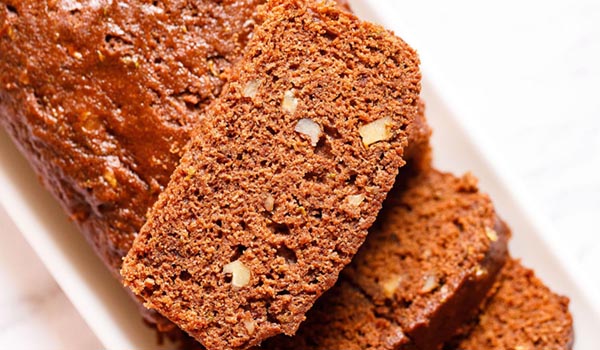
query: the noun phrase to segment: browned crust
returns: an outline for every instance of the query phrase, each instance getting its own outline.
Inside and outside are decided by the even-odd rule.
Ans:
[[[181,149],[188,141],[190,128],[197,123],[199,115],[221,89],[230,65],[238,59],[252,27],[245,24],[263,0],[242,0],[234,2],[198,1],[184,5],[164,2],[153,5],[143,1],[128,0],[91,6],[53,1],[27,1],[5,0],[0,6],[0,122],[33,166],[45,186],[59,201],[69,216],[79,227],[104,262],[117,277],[122,258],[129,249],[135,235],[145,220],[145,214],[167,182],[181,155]],[[219,20],[200,22],[202,16]],[[182,28],[174,32],[169,28]]]

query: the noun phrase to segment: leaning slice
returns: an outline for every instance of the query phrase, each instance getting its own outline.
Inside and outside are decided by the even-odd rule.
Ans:
[[[532,350],[538,349],[551,350],[568,350],[572,349],[574,338],[572,317],[568,309],[569,300],[565,297],[555,294],[536,277],[533,271],[524,267],[517,260],[510,260],[504,267],[494,288],[494,292],[487,302],[482,312],[474,322],[474,328],[468,335],[454,343],[447,345],[444,349],[451,350],[499,349]]]
[[[241,62],[231,73],[231,78],[222,95],[209,109],[170,183],[157,202],[124,262],[123,281],[152,308],[164,315],[201,342],[208,349],[243,349],[261,343],[264,339],[281,333],[294,334],[317,298],[334,284],[342,268],[348,264],[363,242],[398,174],[410,139],[409,130],[417,115],[420,80],[417,54],[401,40],[379,26],[363,22],[328,2],[274,1],[265,10],[263,22],[256,29]]]

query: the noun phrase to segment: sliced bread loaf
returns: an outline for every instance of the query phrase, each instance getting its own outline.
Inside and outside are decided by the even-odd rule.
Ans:
[[[0,123],[25,155],[47,189],[54,195],[113,274],[118,278],[122,260],[146,218],[146,213],[166,185],[182,154],[192,128],[211,101],[220,94],[230,68],[239,58],[256,22],[255,12],[265,0],[238,0],[149,1],[135,0],[107,1],[62,1],[8,0],[0,2]],[[177,331],[173,325],[142,307],[147,320],[163,331]],[[347,9],[347,1],[339,1],[340,5]]]
[[[348,264],[362,243],[402,165],[409,138],[408,129],[416,119],[420,86],[419,62],[415,52],[401,40],[379,26],[363,22],[329,2],[273,1],[254,32],[241,62],[231,72],[230,79],[221,96],[208,110],[168,187],[161,195],[124,263],[123,280],[152,307],[176,323],[210,349],[247,348],[279,333],[293,334],[317,298],[334,284],[341,269]]]

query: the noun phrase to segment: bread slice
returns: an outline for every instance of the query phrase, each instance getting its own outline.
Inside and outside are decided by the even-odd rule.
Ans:
[[[407,164],[410,165],[409,169],[404,169],[403,172],[417,172],[429,170],[431,162],[431,151],[430,142],[431,130],[427,122],[425,115],[425,104],[420,100],[418,108],[418,113],[414,121],[406,128],[409,135],[409,144],[406,151]],[[188,336],[182,336],[181,341],[180,348],[188,350],[204,350],[204,347],[192,338]],[[348,293],[348,298],[356,299],[355,304],[358,305],[371,302],[356,290],[342,291],[333,287],[341,293]],[[354,309],[342,309],[338,310],[327,310],[330,314],[343,315],[338,317],[341,321],[344,319],[343,313],[354,313]],[[369,315],[363,315],[367,317],[361,322],[366,327],[372,327],[368,323]],[[324,298],[328,298],[329,293],[325,293],[319,300]],[[360,317],[357,312],[353,315]],[[148,311],[156,312],[153,309]],[[343,307],[344,303],[339,305]],[[308,311],[311,312],[319,312],[317,311]],[[355,309],[360,309],[360,306]]]
[[[351,264],[343,272],[337,284],[320,299],[294,337],[279,336],[265,342],[262,348],[272,350],[295,349],[344,350],[375,349],[437,349],[454,334],[464,321],[475,314],[479,305],[492,285],[504,262],[507,254],[508,229],[498,218],[488,197],[477,190],[476,179],[469,175],[459,178],[432,170],[426,170],[409,179],[398,180],[397,186],[389,196],[377,224],[373,227],[367,240]]]
[[[341,269],[348,264],[362,243],[397,175],[409,137],[407,129],[417,116],[420,77],[417,55],[408,45],[381,27],[364,22],[328,3],[296,1],[276,1],[266,11],[264,21],[256,30],[221,97],[213,104],[166,189],[161,195],[123,265],[124,282],[150,306],[162,313],[211,349],[247,348],[279,333],[293,334],[317,298],[334,284]]]
[[[568,309],[569,299],[555,294],[538,279],[532,270],[522,266],[518,260],[510,260],[503,268],[490,297],[479,316],[473,321],[474,327],[468,335],[445,346],[446,350],[504,349],[527,350],[541,349],[548,350],[563,350],[572,349],[574,340],[573,321]]]

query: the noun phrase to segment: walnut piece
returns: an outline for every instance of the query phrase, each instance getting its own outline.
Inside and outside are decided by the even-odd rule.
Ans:
[[[154,287],[155,285],[155,280],[153,278],[149,277],[147,277],[144,281],[144,287],[146,288],[150,288],[150,289]]]
[[[85,131],[92,132],[99,130],[102,128],[102,122],[99,117],[95,115],[88,111],[84,111],[79,117],[79,121],[82,123],[82,127]]]
[[[284,95],[281,106],[284,111],[290,113],[294,113],[297,107],[298,103],[297,97],[296,99],[293,90],[289,90],[284,93]]]
[[[490,228],[486,227],[485,230],[485,232],[487,236],[490,240],[490,241],[494,242],[498,241],[498,236],[496,231]]]
[[[261,84],[261,80],[249,80],[251,81],[247,82],[242,93],[243,97],[253,98],[255,97]]]
[[[191,166],[186,169],[186,174],[187,174],[185,179],[188,181],[196,174],[197,170],[195,167]]]
[[[268,195],[264,202],[264,206],[267,211],[273,211],[274,207],[274,199],[272,195]]]
[[[121,57],[120,60],[122,63],[128,66],[132,66],[136,68],[139,68],[140,64],[137,57],[127,56],[128,55]]]
[[[358,195],[351,195],[347,197],[348,204],[352,206],[357,207],[364,201],[365,197],[364,195],[360,194]]]
[[[245,320],[244,322],[243,320],[244,326],[248,332],[249,336],[250,335],[254,334],[256,326],[256,322],[252,320]]]
[[[423,251],[422,256],[423,259],[428,259],[432,256],[432,252],[431,249],[427,248]]]
[[[112,188],[116,188],[118,184],[114,171],[113,172],[112,168],[107,168],[103,175],[104,178],[107,182]]]
[[[429,275],[425,277],[425,281],[423,286],[420,291],[420,293],[428,293],[432,291],[436,288],[438,287],[438,281],[435,275]]]
[[[227,274],[232,274],[232,278],[231,282],[232,286],[236,289],[241,288],[249,284],[251,275],[250,271],[241,261],[237,260],[228,264],[223,267],[223,272]]]
[[[380,282],[380,284],[382,288],[384,296],[389,299],[393,297],[395,292],[398,288],[403,279],[404,278],[400,275],[392,275],[392,276],[385,280]]]
[[[393,121],[391,117],[385,117],[362,126],[358,130],[364,145],[368,147],[370,145],[378,142],[387,140],[392,137],[391,127],[393,126]]]
[[[310,119],[304,118],[299,120],[294,130],[299,133],[303,134],[309,137],[312,146],[315,147],[320,139],[322,133],[321,128],[319,124]]]

